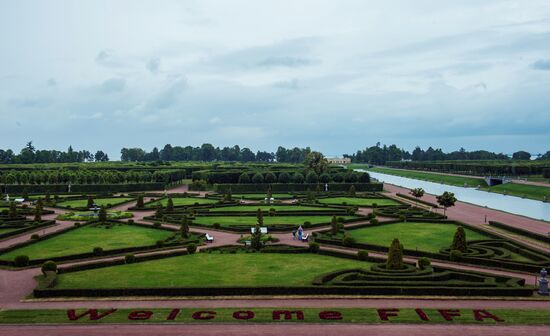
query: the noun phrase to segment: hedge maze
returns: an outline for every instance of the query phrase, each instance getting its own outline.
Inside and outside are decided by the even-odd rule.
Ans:
[[[334,295],[485,296],[530,296],[534,292],[524,279],[491,274],[491,268],[533,273],[550,266],[550,255],[533,247],[480,228],[446,220],[443,216],[423,208],[408,205],[384,194],[382,184],[370,180],[368,173],[358,173],[339,167],[330,167],[320,173],[301,165],[281,164],[171,163],[144,164],[121,163],[96,165],[94,169],[84,169],[78,165],[55,169],[50,166],[19,171],[0,169],[0,182],[4,182],[1,192],[23,195],[26,205],[20,206],[0,201],[0,239],[37,230],[30,239],[0,248],[0,267],[11,269],[43,267],[33,294],[36,298],[55,297],[174,296]],[[59,225],[52,220],[41,220],[36,211],[43,206],[55,208],[64,227],[42,235],[39,228]],[[310,235],[308,243],[292,238],[299,225]],[[462,264],[488,268],[486,273],[458,270]],[[254,232],[250,229],[267,227],[268,234]],[[101,215],[89,210],[93,205],[101,208]],[[170,192],[170,187],[189,184],[175,192]],[[50,210],[41,209],[40,215],[53,214]],[[441,266],[448,262],[453,263],[454,269]],[[420,258],[416,264],[409,262],[411,257]],[[223,243],[217,243],[220,236],[225,237]],[[456,238],[459,226],[463,232]]]

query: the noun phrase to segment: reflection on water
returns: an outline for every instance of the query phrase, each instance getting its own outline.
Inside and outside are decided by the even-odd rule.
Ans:
[[[499,194],[479,190],[472,188],[466,188],[447,185],[431,182],[391,175],[374,172],[368,172],[370,176],[380,181],[407,188],[422,188],[428,193],[437,195],[441,194],[445,191],[453,192],[458,200],[474,204],[521,215],[537,219],[542,219],[550,222],[550,203]],[[366,171],[362,169],[355,169],[358,171]]]

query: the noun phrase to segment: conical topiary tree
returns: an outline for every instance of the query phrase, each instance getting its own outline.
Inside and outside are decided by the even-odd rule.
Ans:
[[[162,205],[159,203],[158,203],[156,208],[155,217],[158,218],[162,218],[164,213],[163,210]]]
[[[339,230],[339,226],[337,222],[336,216],[333,216],[331,222],[331,233],[332,235],[336,235],[337,234]]]
[[[257,213],[257,225],[262,226],[263,226],[264,222],[262,209],[260,208],[258,208]]]
[[[12,201],[11,203],[10,201],[9,208],[8,216],[9,218],[13,218],[17,217],[17,210],[16,203]]]
[[[172,198],[170,198],[172,197],[168,198],[166,209],[167,212],[173,212],[174,210],[174,204]]]
[[[143,195],[139,194],[141,195],[138,195],[136,207],[141,208],[145,207],[144,206],[144,199]]]
[[[90,194],[87,198],[87,208],[89,209],[93,207],[94,203],[93,197]]]
[[[106,222],[108,217],[107,216],[107,212],[105,208],[106,207],[101,207],[99,211],[98,218],[100,222]]]
[[[452,244],[450,248],[452,250],[457,250],[463,253],[467,251],[467,244],[465,231],[463,227],[459,226],[455,232]]]
[[[189,221],[186,215],[184,217],[181,223],[181,227],[180,230],[182,238],[189,238]]]
[[[386,268],[389,269],[399,269],[403,268],[403,256],[402,245],[399,240],[396,237],[392,242],[392,243],[389,249],[387,262],[386,263]]]

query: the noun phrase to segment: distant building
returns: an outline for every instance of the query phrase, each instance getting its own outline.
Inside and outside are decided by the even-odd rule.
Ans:
[[[350,164],[351,162],[351,158],[343,157],[344,158],[336,157],[330,157],[326,160],[331,164]]]

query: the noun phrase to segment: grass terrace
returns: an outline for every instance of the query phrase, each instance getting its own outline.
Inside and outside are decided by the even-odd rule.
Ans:
[[[297,205],[269,205],[260,204],[256,205],[248,205],[230,206],[218,207],[209,209],[209,212],[254,212],[261,208],[263,212],[269,212],[271,208],[276,210],[274,211],[286,211],[284,212],[295,211],[297,212],[302,211],[328,211],[341,210],[337,209],[328,207],[305,206]]]
[[[212,226],[216,223],[220,224],[221,227],[240,226],[255,226],[257,222],[256,216],[198,216],[193,221],[193,223]],[[297,226],[302,225],[306,222],[310,222],[312,225],[324,223],[330,223],[332,216],[264,216],[264,225],[280,225]],[[359,218],[353,216],[338,216],[338,218],[350,219]]]
[[[0,255],[0,259],[7,260],[12,260],[19,255],[27,255],[31,259],[40,259],[58,257],[68,255],[90,252],[96,247],[102,247],[105,251],[122,248],[153,245],[159,240],[165,239],[172,235],[172,232],[158,229],[115,223],[112,225],[90,225],[75,229],[48,239],[42,240]]]
[[[405,248],[413,250],[416,249],[431,252],[439,252],[440,249],[449,247],[452,243],[453,237],[458,225],[451,223],[434,223],[412,222],[403,222],[401,223],[387,224],[350,230],[346,233],[352,237],[359,243],[365,243],[385,246],[389,246],[394,238],[398,238]],[[467,241],[487,239],[491,237],[464,227]]]
[[[111,207],[128,202],[135,198],[123,197],[114,197],[110,198],[93,198],[94,203],[100,207]],[[56,206],[62,207],[73,208],[87,208],[87,199],[78,199],[76,200],[69,200],[63,201],[56,203]]]
[[[505,184],[497,185],[492,187],[482,188],[482,190],[486,190],[492,192],[513,196],[522,197],[538,200],[544,200],[546,196],[546,200],[550,200],[550,187],[538,186],[522,184],[512,183]]]
[[[400,203],[394,200],[387,198],[369,198],[347,197],[331,197],[329,198],[324,198],[318,199],[318,203],[333,205],[346,205],[364,207],[372,207],[374,203],[378,206],[389,206],[400,205]]]
[[[198,204],[201,205],[214,204],[218,203],[218,200],[204,198],[194,197],[177,197],[172,199],[174,206],[189,206]],[[150,208],[156,208],[159,203],[164,207],[166,207],[168,202],[168,198],[163,198],[163,199],[145,204],[145,207]]]
[[[163,259],[126,265],[69,273],[59,275],[57,284],[55,288],[105,288],[180,287],[267,286],[309,286],[316,275],[347,268],[369,268],[371,264],[367,262],[309,254],[236,253],[235,254],[204,253]]]

